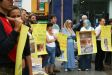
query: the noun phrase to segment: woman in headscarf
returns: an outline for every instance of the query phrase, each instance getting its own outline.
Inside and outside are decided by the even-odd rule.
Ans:
[[[64,23],[64,28],[62,29],[62,33],[65,34],[69,35],[68,36],[67,41],[67,62],[64,62],[63,64],[65,71],[70,71],[76,68],[75,64],[75,60],[74,49],[74,44],[75,34],[72,28],[72,21],[70,20],[66,20],[65,25]]]
[[[79,70],[84,70],[89,71],[87,70],[91,69],[91,63],[92,55],[90,54],[86,54],[88,55],[80,55],[79,58],[79,69],[77,70],[81,71]],[[91,27],[91,23],[88,19],[83,21],[83,26],[80,31],[93,31],[94,29],[95,28]]]

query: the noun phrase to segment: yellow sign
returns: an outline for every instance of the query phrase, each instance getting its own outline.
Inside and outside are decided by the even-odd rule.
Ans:
[[[77,41],[78,51],[78,55],[83,55],[90,54],[97,53],[96,40],[95,32],[93,31],[80,31],[82,32],[78,32],[76,33],[77,37]]]
[[[28,34],[29,27],[28,27],[24,25],[22,25],[20,33],[20,35],[17,48],[17,53],[16,58],[15,71],[15,75],[22,75],[22,56],[25,45],[27,37],[27,32]]]
[[[111,34],[111,26],[102,26],[101,29],[101,46],[103,51],[107,51],[112,52],[112,46],[111,48],[112,42],[111,44],[112,39]]]
[[[46,49],[46,28],[47,24],[32,24],[33,32],[32,34],[34,38],[35,43],[35,47],[36,49],[35,50],[37,51],[37,55],[42,55],[47,54]]]
[[[67,37],[69,37],[65,34],[59,33],[57,37],[58,37],[59,45],[60,43],[60,48],[62,52],[62,55],[60,57],[56,58],[61,61],[67,61]]]
[[[111,26],[111,50],[112,48],[112,24]]]

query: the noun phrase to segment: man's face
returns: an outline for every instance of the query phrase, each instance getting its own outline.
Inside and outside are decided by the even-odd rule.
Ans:
[[[105,25],[105,19],[103,19],[100,21],[100,25]]]
[[[32,16],[31,19],[32,21],[36,21],[36,16]]]
[[[55,24],[57,22],[57,18],[55,17],[54,16],[51,20],[51,22]]]
[[[110,22],[110,25],[112,25],[112,22]]]
[[[13,4],[13,0],[4,0],[0,2],[0,6],[4,11],[8,11],[12,8]]]
[[[26,19],[26,15],[27,17],[26,11],[22,11],[21,16],[23,21],[27,20]]]

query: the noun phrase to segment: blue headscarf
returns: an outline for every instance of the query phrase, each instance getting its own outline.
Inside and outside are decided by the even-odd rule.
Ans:
[[[84,23],[85,24],[85,28],[88,29],[91,27],[91,23],[88,19],[84,20],[83,24]]]

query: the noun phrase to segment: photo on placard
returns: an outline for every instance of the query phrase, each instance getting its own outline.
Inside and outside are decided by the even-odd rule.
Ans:
[[[36,49],[35,51],[35,42],[34,41],[30,41],[30,49],[31,53],[35,53]]]
[[[80,38],[81,50],[81,54],[86,54],[93,53],[93,49],[92,36],[91,32],[83,32],[85,33],[80,33]]]
[[[40,44],[37,44],[37,51],[39,52],[44,51],[44,43]]]
[[[108,43],[108,39],[106,37],[104,40],[104,46],[105,50],[109,50]]]

